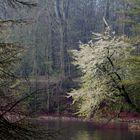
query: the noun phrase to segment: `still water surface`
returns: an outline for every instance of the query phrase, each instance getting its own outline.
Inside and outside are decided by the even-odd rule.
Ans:
[[[90,123],[84,122],[69,121],[55,120],[50,120],[52,121],[39,122],[39,125],[44,126],[44,127],[46,130],[51,129],[57,130],[61,133],[55,138],[50,139],[53,140],[140,140],[140,132],[136,131],[130,132],[132,131],[121,129],[113,129],[115,130],[107,129],[109,130],[103,129],[95,129],[94,125]],[[46,137],[44,140],[48,140]]]

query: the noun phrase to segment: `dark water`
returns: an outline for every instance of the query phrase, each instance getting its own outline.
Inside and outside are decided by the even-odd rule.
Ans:
[[[90,123],[82,122],[70,121],[52,120],[51,121],[39,122],[39,124],[37,125],[43,126],[47,133],[48,128],[49,129],[53,129],[55,130],[57,135],[55,137],[48,139],[51,140],[140,140],[140,131],[133,131],[133,132],[126,129],[112,129],[114,130],[108,129],[95,129],[94,125]],[[42,140],[48,140],[47,136],[46,138]]]

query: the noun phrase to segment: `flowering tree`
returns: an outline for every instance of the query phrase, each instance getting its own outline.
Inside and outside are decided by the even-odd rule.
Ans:
[[[95,42],[91,41],[90,41],[86,44],[80,44],[80,50],[73,50],[72,52],[74,60],[74,65],[75,65],[80,69],[82,73],[81,80],[81,88],[72,91],[69,95],[73,97],[74,102],[78,107],[78,114],[79,114],[86,117],[91,116],[98,112],[100,112],[106,109],[107,108],[108,110],[113,108],[117,108],[117,109],[125,105],[127,105],[131,107],[136,109],[136,105],[133,102],[128,92],[125,87],[124,80],[129,79],[128,74],[130,71],[130,66],[125,61],[131,58],[131,52],[134,48],[128,43],[127,44],[123,37],[115,37],[113,32],[112,34],[111,30],[104,19],[106,26],[106,30],[104,34],[94,33],[93,34],[95,37]]]

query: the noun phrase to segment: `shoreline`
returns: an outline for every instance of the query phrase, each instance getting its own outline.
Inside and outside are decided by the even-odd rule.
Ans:
[[[96,127],[94,128],[101,129],[123,129],[136,130],[140,131],[140,118],[119,118],[108,120],[110,119],[105,118],[95,119],[96,118],[88,119],[80,118],[76,117],[59,115],[51,116],[53,115],[40,115],[36,117],[35,116],[35,120],[40,121],[46,123],[44,122],[50,121],[54,121],[71,122],[77,122],[81,123],[80,122],[93,124]]]

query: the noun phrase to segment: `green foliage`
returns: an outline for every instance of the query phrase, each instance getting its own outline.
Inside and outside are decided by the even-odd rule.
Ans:
[[[1,83],[6,83],[10,80],[11,81],[10,79],[14,79],[17,77],[14,75],[14,71],[16,64],[17,66],[18,62],[20,59],[23,49],[22,49],[18,46],[15,45],[11,43],[0,43],[0,83],[3,84]]]
[[[139,48],[140,44],[140,34],[139,36],[140,30],[140,19],[139,21],[140,13],[140,1],[138,0],[126,0],[127,7],[125,13],[126,16],[125,17],[126,22],[125,23],[129,25],[131,35],[126,41],[134,45],[135,47],[135,49],[131,53],[131,57],[125,62],[127,66],[128,65],[129,65],[129,69],[127,74],[127,78],[128,76],[130,80],[126,79],[124,82],[126,86],[130,92],[131,98],[133,98],[134,101],[137,106],[139,106],[140,98],[140,86],[139,88],[140,80],[140,75],[139,77],[140,69],[140,52]],[[126,21],[128,20],[132,22],[130,22]]]
[[[16,45],[11,43],[0,43],[0,103],[0,107],[4,107],[4,109],[6,109],[5,106],[9,104],[7,103],[12,103],[16,97],[17,98],[19,96],[19,92],[16,88],[19,84],[20,83],[17,76],[16,76],[15,72],[15,68],[17,65],[20,59],[23,49]]]
[[[140,15],[140,1],[138,0],[126,0],[127,7],[125,11],[124,10],[125,16],[125,18],[126,22],[124,23],[128,24],[131,29],[131,31],[132,31],[134,35],[138,35],[140,32],[140,23],[139,19]]]
[[[138,53],[138,55],[134,54],[130,54],[132,55],[127,59],[125,60],[123,64],[124,66],[128,66],[127,68],[127,72],[125,74],[125,79],[123,80],[123,84],[125,85],[127,89],[130,94],[129,94],[134,103],[137,105],[138,108],[140,104],[139,105],[140,101],[140,85],[139,87],[140,81],[140,74],[139,76],[140,70],[140,57]]]

